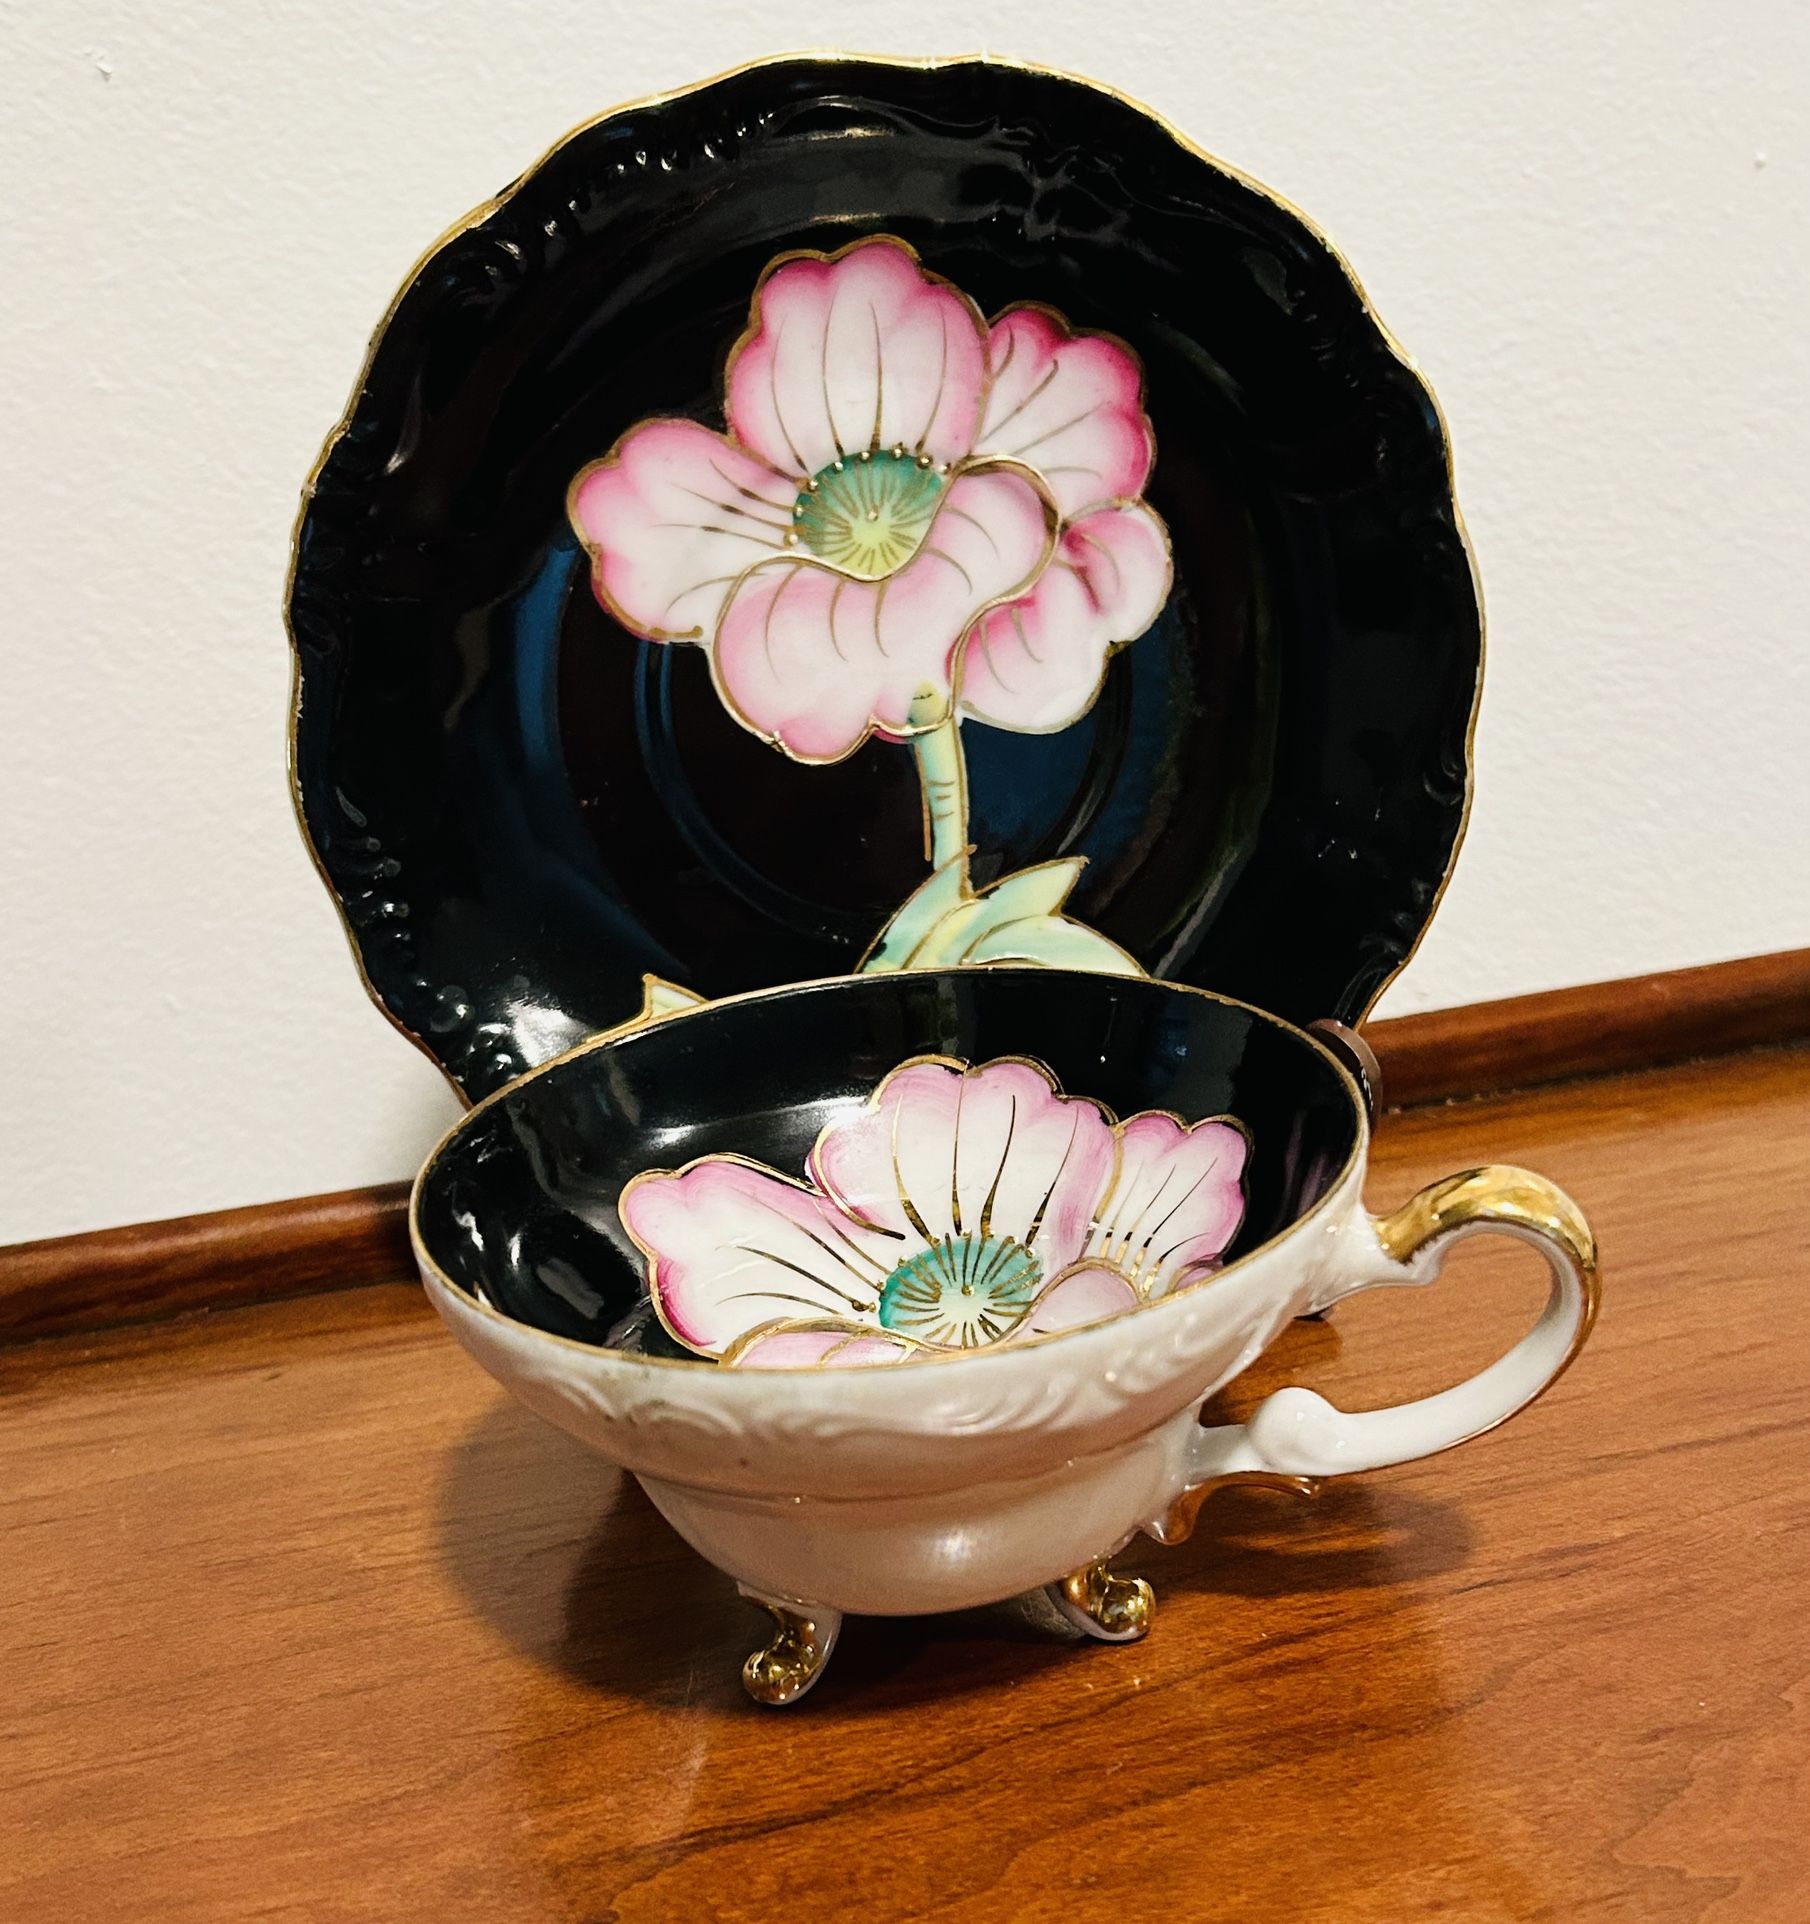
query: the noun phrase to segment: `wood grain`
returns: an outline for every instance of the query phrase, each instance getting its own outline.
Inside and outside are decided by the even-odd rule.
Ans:
[[[390,1184],[0,1247],[0,1343],[371,1283],[413,1269],[406,1224],[407,1184]]]
[[[1801,1924],[1810,1883],[1810,1238],[1810,1052],[1774,1052],[1385,1119],[1370,1194],[1384,1208],[1436,1175],[1494,1157],[1542,1168],[1586,1204],[1606,1252],[1606,1309],[1589,1349],[1549,1397],[1498,1433],[1436,1461],[1333,1485],[1316,1505],[1254,1491],[1214,1499],[1191,1543],[1126,1556],[1158,1586],[1157,1626],[1140,1646],[1079,1646],[1041,1613],[1013,1606],[918,1622],[855,1621],[817,1694],[792,1712],[756,1711],[735,1680],[761,1619],[669,1532],[629,1480],[511,1405],[441,1334],[413,1287],[378,1287],[0,1354],[0,1917],[76,1924],[482,1918],[486,1924],[866,1918],[997,1924],[1113,1916],[1235,1923]],[[1436,1290],[1376,1293],[1290,1331],[1223,1403],[1235,1412],[1281,1381],[1307,1380],[1354,1407],[1430,1390],[1498,1353],[1544,1295],[1531,1253],[1467,1246]]]
[[[1810,948],[1400,1017],[1367,1024],[1363,1032],[1381,1061],[1384,1105],[1395,1107],[1523,1088],[1576,1077],[1628,1071],[1810,1039]]]

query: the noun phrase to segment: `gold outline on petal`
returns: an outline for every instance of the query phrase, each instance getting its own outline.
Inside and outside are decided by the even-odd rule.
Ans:
[[[932,1347],[899,1332],[895,1332],[878,1325],[866,1325],[832,1317],[796,1320],[781,1317],[771,1319],[740,1335],[714,1359],[718,1367],[736,1368],[748,1350],[761,1340],[778,1333],[824,1333],[832,1330],[844,1333],[846,1339],[806,1366],[787,1366],[789,1370],[819,1370],[829,1366],[832,1358],[852,1341],[874,1339],[893,1342],[906,1352],[931,1351]],[[709,1361],[713,1359],[701,1356],[698,1360]]]
[[[934,730],[956,713],[963,646],[977,621],[1022,597],[1038,583],[1053,561],[1063,525],[1046,482],[1035,470],[1022,463],[1000,458],[959,463],[950,470],[945,497],[960,480],[996,472],[1014,474],[1032,487],[1044,512],[1045,530],[1042,552],[1032,571],[1008,589],[981,604],[958,631],[951,644],[950,692],[947,705],[937,718],[897,725],[877,722],[870,713],[859,737],[847,748],[832,756],[804,756],[751,720],[728,689],[720,671],[717,641],[730,604],[756,572],[779,565],[810,568],[848,580],[864,579],[814,557],[806,559],[791,551],[751,564],[728,591],[716,634],[706,647],[713,687],[723,705],[743,730],[802,766],[831,766],[850,758],[878,733],[903,743]],[[862,582],[870,587],[901,578],[928,546],[947,503],[941,501],[916,554],[891,576]]]
[[[992,380],[991,333],[1017,312],[1039,313],[1054,323],[1062,336],[1062,345],[1079,340],[1100,340],[1123,354],[1136,374],[1136,412],[1143,429],[1148,454],[1143,485],[1147,487],[1158,457],[1154,427],[1147,408],[1148,380],[1142,356],[1130,342],[1111,330],[1075,327],[1061,310],[1046,302],[1030,299],[1009,303],[987,320],[989,377],[988,396],[990,400]],[[1127,500],[1143,500],[1143,486],[1134,497],[1103,497],[1065,517],[1070,523],[1106,505],[1121,505]]]
[[[708,1164],[740,1167],[819,1202],[827,1200],[813,1184],[740,1152],[710,1152],[674,1168],[652,1168],[639,1171],[619,1189],[614,1205],[623,1230],[644,1259],[646,1294],[664,1331],[677,1343],[705,1362],[718,1360],[678,1331],[667,1315],[657,1282],[662,1256],[633,1229],[623,1211],[628,1199],[640,1186],[658,1181],[678,1181]],[[874,1234],[894,1236],[900,1233],[870,1223],[846,1210],[842,1211],[852,1222]],[[789,1324],[793,1319],[782,1317],[768,1321]],[[505,1085],[505,1091],[520,1084]]]
[[[664,106],[764,69],[809,62],[925,73],[971,66],[1041,76],[1114,101],[1159,129],[1182,154],[1204,165],[1282,213],[1322,249],[1346,279],[1361,313],[1389,354],[1412,376],[1435,418],[1456,539],[1467,565],[1478,622],[1478,657],[1464,739],[1464,789],[1458,826],[1443,872],[1414,939],[1351,1021],[1357,1028],[1418,951],[1447,890],[1469,828],[1475,789],[1475,743],[1488,647],[1487,612],[1473,543],[1458,498],[1449,422],[1433,386],[1378,312],[1346,255],[1295,202],[1204,148],[1166,116],[1122,89],[1064,69],[990,52],[916,57],[828,48],[801,48],[744,61],[681,87],[657,91],[613,105],[565,130],[518,178],[450,225],[414,260],[371,334],[342,414],[328,434],[303,486],[292,526],[284,594],[284,622],[291,655],[291,683],[287,725],[287,766],[291,803],[303,844],[332,903],[363,988],[386,1021],[434,1063],[469,1109],[472,1100],[428,1040],[411,1029],[391,1010],[366,968],[360,940],[313,836],[303,803],[298,756],[299,728],[305,690],[293,608],[302,532],[321,475],[338,444],[350,430],[380,345],[405,297],[443,250],[491,217],[577,137],[612,120]],[[553,1056],[516,1082],[570,1057],[570,1049]],[[1167,986],[1211,996],[1189,984],[1170,982]],[[1283,1021],[1290,1033],[1307,1033]],[[672,1359],[643,1359],[673,1366]]]
[[[977,1064],[934,1051],[897,1062],[874,1086],[858,1111],[836,1115],[823,1125],[804,1161],[806,1178],[800,1179],[742,1152],[708,1152],[678,1167],[639,1170],[619,1190],[615,1207],[624,1231],[644,1259],[646,1293],[665,1332],[701,1361],[731,1365],[756,1339],[779,1331],[836,1328],[889,1338],[936,1355],[974,1356],[1038,1338],[1008,1336],[972,1350],[949,1350],[901,1336],[879,1324],[867,1325],[833,1315],[805,1318],[777,1316],[742,1332],[719,1352],[703,1351],[675,1328],[667,1313],[658,1282],[663,1255],[640,1237],[627,1218],[626,1203],[639,1186],[658,1181],[679,1181],[705,1166],[724,1165],[744,1169],[832,1207],[851,1223],[870,1233],[902,1238],[906,1233],[876,1222],[853,1203],[823,1174],[819,1157],[828,1139],[858,1116],[879,1115],[894,1081],[913,1069],[936,1067],[964,1082],[1003,1067],[1023,1067],[1037,1076],[1060,1107],[1077,1106],[1093,1109],[1112,1137],[1112,1163],[1090,1212],[1082,1253],[1045,1280],[1025,1315],[1060,1281],[1083,1268],[1106,1268],[1119,1275],[1137,1299],[1124,1309],[1044,1335],[1061,1335],[1119,1317],[1156,1300],[1107,1254],[1086,1252],[1104,1211],[1116,1195],[1124,1169],[1124,1134],[1131,1125],[1149,1116],[1174,1122],[1184,1140],[1208,1126],[1228,1126],[1243,1139],[1247,1151],[1238,1176],[1241,1228],[1249,1206],[1248,1173],[1255,1145],[1251,1130],[1238,1116],[1219,1114],[1188,1121],[1174,1110],[1146,1109],[1124,1119],[1098,1098],[1066,1092],[1047,1064],[1026,1055],[1008,1054]],[[952,1172],[959,1172],[959,1104],[952,1148]],[[834,1351],[804,1367],[814,1369],[829,1365]],[[1183,1284],[1165,1293],[1165,1297],[1195,1285]]]
[[[729,420],[729,393],[737,363],[746,349],[758,338],[764,325],[761,304],[767,283],[779,269],[802,259],[831,267],[864,248],[885,245],[905,254],[925,282],[944,288],[956,297],[972,321],[980,348],[982,374],[975,427],[976,436],[991,393],[991,363],[988,349],[990,324],[973,298],[948,278],[924,266],[916,247],[898,236],[882,231],[861,236],[831,251],[806,248],[789,249],[771,258],[757,277],[750,301],[748,322],[727,353],[722,380],[722,398],[725,420]],[[972,444],[963,456],[948,465],[953,469],[975,453]],[[878,451],[883,444],[877,433],[868,445],[869,453]],[[808,473],[799,478],[800,489],[811,478]],[[833,436],[836,424],[825,408]],[[839,449],[842,458],[847,459],[852,451]],[[753,456],[769,466],[764,457]]]
[[[1123,640],[1109,640],[1103,652],[1099,674],[1083,704],[1064,720],[1034,727],[992,721],[977,709],[964,710],[981,725],[1008,728],[1014,733],[1043,736],[1064,732],[1092,710],[1103,691],[1113,661],[1152,629],[1167,607],[1174,588],[1173,542],[1166,519],[1141,495],[1093,504],[1060,524],[1062,534],[1074,528],[1082,518],[1109,511],[1141,512],[1153,523],[1163,551],[1163,589],[1157,612],[1139,633]],[[960,708],[969,645],[977,625],[1000,604],[996,604],[975,617],[957,644],[952,704]],[[1031,591],[1041,584],[1041,575],[1030,586]],[[1055,562],[1053,552],[1045,570]]]

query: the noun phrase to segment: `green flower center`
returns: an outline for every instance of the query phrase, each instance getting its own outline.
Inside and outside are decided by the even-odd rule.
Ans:
[[[877,580],[893,573],[916,553],[933,521],[945,480],[928,458],[899,448],[863,452],[839,459],[809,478],[792,511],[796,538],[817,558],[860,579]]]
[[[882,1287],[878,1311],[882,1326],[934,1346],[969,1349],[989,1345],[1007,1335],[1023,1320],[1036,1296],[1043,1265],[1033,1252],[1006,1236],[957,1234],[937,1240],[895,1269]]]

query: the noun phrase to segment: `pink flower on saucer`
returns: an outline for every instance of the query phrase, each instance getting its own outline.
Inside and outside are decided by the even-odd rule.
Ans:
[[[807,1184],[735,1156],[708,1156],[677,1172],[650,1172],[631,1181],[620,1198],[620,1217],[648,1259],[648,1289],[664,1326],[690,1349],[742,1367],[863,1366],[975,1350],[1099,1321],[1213,1273],[1242,1221],[1248,1141],[1240,1125],[1220,1117],[1188,1126],[1166,1113],[1146,1112],[1119,1124],[1095,1101],[1063,1095],[1040,1066],[1010,1058],[973,1068],[928,1058],[888,1074],[864,1109],[828,1125],[809,1156]]]
[[[720,696],[743,723],[802,761],[838,761],[874,732],[909,738],[964,714],[1011,730],[1056,731],[1092,705],[1110,651],[1144,633],[1167,599],[1172,575],[1165,526],[1140,498],[1154,455],[1136,358],[1117,340],[1074,331],[1048,307],[1012,306],[988,324],[965,294],[924,268],[900,240],[874,236],[835,253],[783,256],[763,277],[726,374],[726,435],[681,418],[642,421],[573,483],[568,512],[592,557],[595,593],[628,629],[650,640],[705,645]]]

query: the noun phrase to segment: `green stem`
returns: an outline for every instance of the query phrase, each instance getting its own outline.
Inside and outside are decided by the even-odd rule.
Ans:
[[[957,718],[953,714],[933,728],[910,738],[924,797],[926,854],[933,870],[940,870],[953,860],[962,859],[964,870],[968,843],[968,799],[966,771]]]

